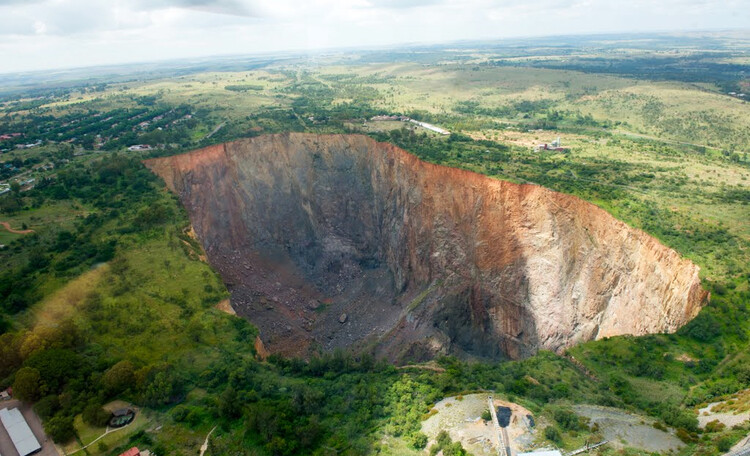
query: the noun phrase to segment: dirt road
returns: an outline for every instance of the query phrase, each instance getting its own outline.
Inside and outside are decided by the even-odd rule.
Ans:
[[[32,233],[35,231],[30,229],[22,230],[16,230],[11,228],[9,223],[7,222],[0,222],[0,226],[1,224],[8,232],[16,234],[27,234]]]

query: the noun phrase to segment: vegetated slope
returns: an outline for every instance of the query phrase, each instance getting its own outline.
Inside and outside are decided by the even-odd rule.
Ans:
[[[271,351],[297,355],[340,347],[373,348],[376,353],[395,359],[418,359],[445,353],[485,357],[524,357],[540,349],[557,350],[580,341],[622,334],[642,334],[674,331],[697,314],[708,295],[700,286],[697,267],[651,237],[620,222],[601,209],[578,198],[534,186],[491,179],[475,173],[426,163],[394,146],[359,135],[317,135],[292,133],[257,137],[214,146],[177,156],[147,160],[146,165],[161,177],[183,202],[211,263],[217,268],[232,292],[232,306],[259,326],[263,341]]]

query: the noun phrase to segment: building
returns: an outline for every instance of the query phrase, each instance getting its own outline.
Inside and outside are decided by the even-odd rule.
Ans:
[[[396,115],[379,115],[371,118],[370,121],[394,121],[409,122],[417,125],[428,130],[435,132],[442,135],[450,135],[449,131],[428,123],[415,120],[410,118],[406,116]]]
[[[118,456],[151,456],[151,454],[150,450],[140,450],[136,447],[132,447]]]
[[[123,408],[114,411],[110,420],[109,425],[110,427],[117,428],[122,427],[129,424],[134,420],[135,416],[135,411],[129,408]]]
[[[130,151],[147,151],[152,149],[153,148],[149,145],[145,144],[140,144],[136,145],[133,145],[126,148]]]
[[[518,456],[562,456],[561,452],[557,450],[544,450],[540,451],[523,453],[519,453]]]
[[[561,146],[561,141],[559,136],[557,139],[548,144],[544,143],[537,146],[536,149],[540,151],[543,150],[550,150],[562,152],[566,152],[569,150]]]
[[[0,410],[0,421],[10,436],[11,440],[20,456],[26,456],[38,452],[42,448],[25,419],[18,408],[12,409],[4,409]]]
[[[431,124],[424,122],[419,121],[412,119],[408,119],[409,122],[413,123],[431,131],[435,132],[442,135],[450,135],[450,132]]]

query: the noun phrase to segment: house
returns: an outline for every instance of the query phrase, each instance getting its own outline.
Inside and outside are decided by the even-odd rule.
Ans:
[[[136,447],[132,447],[119,455],[120,456],[140,456],[141,454],[140,450]]]
[[[121,408],[123,409],[118,409],[112,412],[112,418],[110,419],[109,426],[115,428],[123,427],[129,424],[134,420],[135,416],[135,411],[129,408]]]
[[[7,432],[16,450],[20,456],[26,456],[40,451],[42,448],[25,419],[18,408],[12,409],[4,409],[0,410],[0,421]]]
[[[11,392],[8,390],[3,390],[5,391],[0,391],[0,401],[5,401],[11,399]],[[4,246],[5,245],[0,245],[0,248],[3,248]]]

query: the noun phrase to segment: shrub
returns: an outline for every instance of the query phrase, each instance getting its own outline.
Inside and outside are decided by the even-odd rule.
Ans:
[[[717,447],[719,451],[723,452],[727,452],[731,449],[733,445],[733,441],[731,437],[727,436],[720,438],[717,443]]]
[[[713,420],[713,421],[707,423],[704,429],[708,432],[720,432],[726,428],[725,424],[722,423],[717,420]]]
[[[558,444],[562,441],[562,437],[561,434],[557,428],[553,426],[547,426],[549,427],[545,428],[544,435],[546,439]]]
[[[683,428],[679,428],[676,432],[676,436],[681,440],[686,443],[692,443],[696,441],[697,440],[695,436],[685,429]]]
[[[427,444],[428,440],[428,436],[421,432],[417,432],[412,438],[412,446],[416,449],[420,450],[425,448]]]

